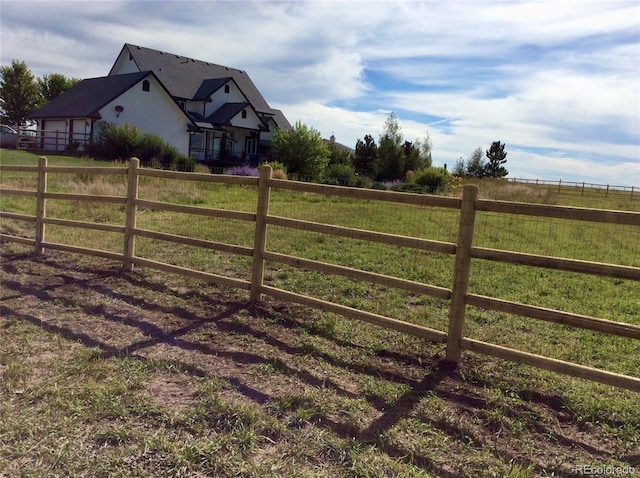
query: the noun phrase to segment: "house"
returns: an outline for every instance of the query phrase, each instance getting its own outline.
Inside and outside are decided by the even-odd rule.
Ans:
[[[158,135],[181,152],[201,162],[214,166],[247,161],[255,162],[268,151],[268,145],[275,128],[287,129],[291,126],[281,111],[271,108],[245,71],[125,43],[108,76],[81,81],[28,117],[38,122],[38,129],[43,130],[38,139],[40,149],[65,149],[75,144],[81,148],[88,142],[96,139],[102,125],[109,123],[137,125],[141,131]]]

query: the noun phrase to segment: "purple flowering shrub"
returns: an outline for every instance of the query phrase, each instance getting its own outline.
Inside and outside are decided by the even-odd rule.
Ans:
[[[239,166],[235,166],[225,169],[224,174],[228,175],[243,176],[259,177],[259,172],[257,168],[246,165]]]

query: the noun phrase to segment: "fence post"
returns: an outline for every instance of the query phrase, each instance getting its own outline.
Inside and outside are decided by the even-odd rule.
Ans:
[[[126,204],[126,213],[124,239],[124,251],[123,268],[130,272],[133,268],[133,258],[135,254],[135,234],[134,230],[136,225],[138,190],[139,178],[138,172],[140,160],[134,157],[129,160],[128,173],[128,182]]]
[[[270,198],[270,190],[269,181],[272,176],[272,168],[267,165],[263,165],[259,169],[258,199],[254,243],[250,297],[250,303],[255,303],[261,299],[261,289],[263,284],[264,272],[264,252],[266,247],[267,231],[267,227],[266,218],[268,213]]]
[[[452,297],[450,308],[447,343],[446,360],[456,364],[460,362],[462,349],[461,342],[465,318],[466,296],[468,288],[471,258],[471,252],[476,214],[475,207],[478,191],[477,185],[469,185],[464,187],[463,192],[459,223],[459,230],[457,242]]]
[[[35,253],[39,255],[44,252],[43,244],[45,240],[45,225],[44,220],[46,216],[46,200],[45,195],[47,188],[47,173],[45,169],[47,166],[47,158],[43,156],[39,158],[38,165],[37,194],[36,192],[36,220],[35,243]]]

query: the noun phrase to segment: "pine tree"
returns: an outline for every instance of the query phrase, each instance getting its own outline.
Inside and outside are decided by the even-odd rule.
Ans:
[[[506,163],[506,158],[507,154],[504,150],[505,144],[498,141],[494,141],[491,146],[490,149],[486,151],[486,154],[488,161],[485,166],[485,175],[496,178],[501,178],[507,176],[508,172],[502,165]]]

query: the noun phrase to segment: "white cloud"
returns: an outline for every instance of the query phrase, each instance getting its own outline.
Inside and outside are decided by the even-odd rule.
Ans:
[[[1,64],[23,59],[37,76],[55,72],[82,78],[106,75],[125,41],[246,70],[272,106],[282,109],[291,122],[299,119],[350,146],[369,133],[377,139],[389,111],[397,111],[405,139],[422,138],[428,130],[433,141],[436,161],[450,163],[497,139],[507,143],[510,171],[536,172],[541,177],[569,170],[638,184],[640,156],[640,75],[639,52],[640,5],[636,0],[609,2],[575,0],[569,1],[451,2],[407,1],[308,1],[302,2],[244,1],[240,2],[168,1],[44,2],[3,0],[0,27],[2,35]],[[549,158],[540,154],[540,148],[550,152]]]

